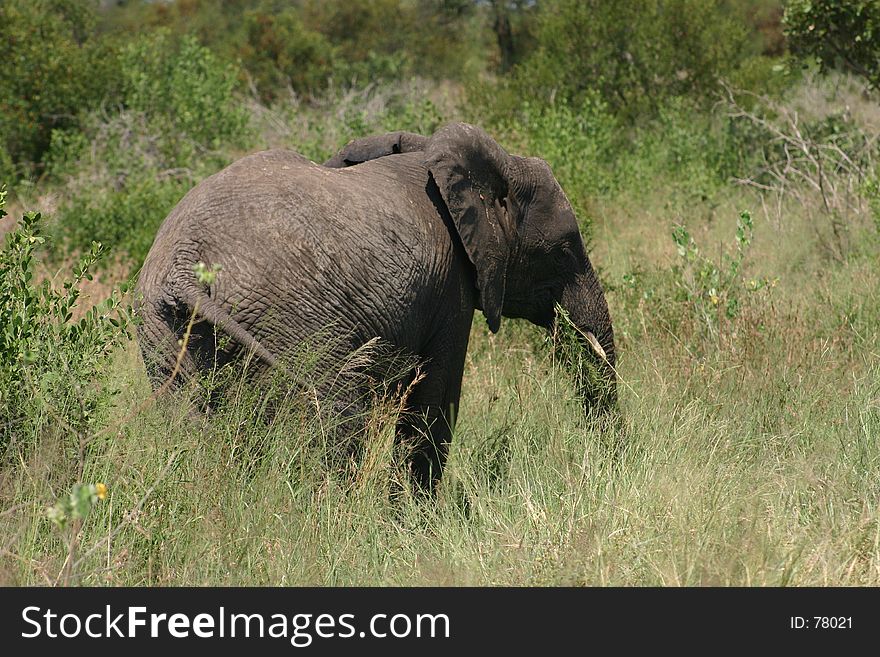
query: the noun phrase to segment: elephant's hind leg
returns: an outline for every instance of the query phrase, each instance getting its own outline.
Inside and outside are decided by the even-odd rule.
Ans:
[[[186,381],[194,379],[197,373],[197,366],[191,350],[193,336],[191,331],[188,336],[189,317],[182,319],[183,313],[176,312],[170,306],[142,305],[139,312],[142,323],[138,326],[138,340],[147,375],[154,390],[166,389],[179,389]]]

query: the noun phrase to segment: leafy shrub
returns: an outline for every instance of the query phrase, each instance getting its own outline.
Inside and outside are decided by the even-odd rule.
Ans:
[[[730,71],[726,77],[732,87],[774,97],[781,97],[786,91],[790,90],[793,84],[800,79],[800,73],[797,67],[791,66],[789,62],[778,57],[771,57],[759,55],[746,58],[737,69]]]
[[[96,239],[127,260],[134,268],[140,265],[162,220],[199,176],[211,173],[225,162],[222,157],[207,153],[200,158],[184,158],[181,152],[169,153],[175,138],[174,133],[157,134],[150,118],[141,112],[124,111],[108,119],[96,114],[87,117],[82,133],[55,133],[47,160],[47,169],[55,178],[65,181],[67,192],[56,213],[51,229],[56,238],[51,245],[56,256],[62,250],[86,250]]]
[[[304,98],[318,97],[331,86],[361,86],[380,80],[400,80],[413,75],[459,80],[483,70],[485,60],[484,13],[477,4],[461,0],[418,0],[403,2],[396,0],[305,0],[298,2],[279,0],[182,0],[172,3],[134,3],[106,10],[107,29],[125,34],[148,25],[167,29],[178,38],[188,33],[197,37],[199,42],[226,61],[240,61],[242,81],[252,82],[262,101],[271,102],[283,96],[288,87]]]
[[[156,132],[167,136],[162,145],[169,159],[179,164],[187,162],[201,149],[218,149],[222,144],[235,143],[242,139],[247,125],[247,115],[240,103],[235,101],[236,69],[223,62],[191,36],[176,40],[167,31],[161,30],[132,44],[124,50],[121,65],[126,106],[131,110],[143,112]]]
[[[673,276],[678,293],[677,298],[686,305],[704,334],[716,338],[724,320],[733,320],[738,316],[744,294],[756,292],[774,285],[773,281],[766,279],[743,280],[741,274],[742,264],[751,245],[753,233],[753,222],[749,211],[743,211],[737,221],[735,236],[735,247],[732,254],[724,254],[721,262],[717,263],[703,254],[686,228],[681,225],[674,226],[672,238],[677,248],[680,261],[673,269]]]
[[[124,83],[123,94],[127,108],[109,118],[95,112],[83,119],[81,133],[55,132],[47,159],[50,173],[68,181],[69,195],[59,207],[55,229],[65,247],[76,249],[88,248],[92,240],[98,240],[129,259],[136,268],[142,261],[162,220],[193,183],[228,163],[228,154],[218,149],[243,144],[248,132],[248,112],[235,93],[236,71],[188,36],[176,42],[169,32],[161,30],[126,47],[121,65]]]
[[[76,129],[81,113],[100,106],[103,101],[118,99],[120,81],[115,63],[115,39],[91,39],[96,17],[89,4],[74,0],[4,0],[0,5],[0,49],[6,56],[0,71],[0,149],[7,152],[0,160],[0,167],[10,171],[10,161],[20,165],[14,172],[39,164],[49,144],[52,131],[59,129]]]
[[[640,182],[647,179],[660,179],[669,186],[673,197],[681,197],[685,203],[708,200],[733,176],[742,172],[744,165],[743,158],[751,157],[755,146],[752,140],[753,135],[738,132],[729,117],[701,112],[692,100],[685,98],[671,98],[660,107],[656,117],[630,133],[630,145],[621,149],[618,169],[622,186],[634,193],[640,193]]]
[[[418,99],[406,98],[390,104],[380,119],[383,129],[388,131],[405,130],[425,135],[431,135],[445,123],[445,119],[440,108],[427,98]]]
[[[243,65],[247,70],[264,100],[272,100],[284,89],[288,87],[301,94],[307,94],[322,90],[326,85],[333,70],[335,57],[331,45],[321,33],[307,29],[296,9],[288,8],[275,15],[261,7],[244,13],[244,28],[245,40],[239,51]]]
[[[127,180],[124,186],[117,191],[103,191],[95,189],[75,195],[58,213],[59,227],[67,248],[76,249],[94,240],[111,245],[115,251],[125,256],[133,268],[139,267],[146,255],[163,220],[188,189],[190,185],[187,180],[160,179],[151,174]]]
[[[326,5],[312,8],[307,12],[291,7],[280,9],[268,2],[243,13],[243,41],[238,50],[240,61],[263,101],[272,102],[289,89],[302,96],[312,98],[325,92],[334,81],[347,85],[364,84],[378,80],[398,79],[412,69],[410,58],[399,49],[399,42],[391,49],[380,42],[388,26],[377,28],[375,22],[387,23],[389,18],[381,19],[391,9],[388,3]],[[304,12],[309,20],[309,26],[303,19]],[[400,20],[396,15],[389,20]]]
[[[796,55],[817,60],[823,70],[840,69],[860,75],[873,87],[880,87],[880,4],[875,0],[790,0],[786,5],[784,17],[785,31],[791,52]]]
[[[686,95],[709,99],[717,78],[733,70],[750,53],[746,29],[723,11],[723,3],[698,0],[625,0],[613,3],[600,0],[562,0],[543,5],[538,17],[536,52],[514,70],[514,95],[546,102],[559,95],[576,101],[595,91],[614,112],[630,119],[655,112],[667,97]]]
[[[2,143],[0,143],[0,180],[14,180],[17,178],[16,171],[16,166],[12,159],[5,149]]]
[[[473,24],[468,20],[475,12],[463,2],[401,2],[397,0],[373,0],[369,2],[353,2],[349,0],[309,0],[303,3],[302,13],[305,24],[314,31],[320,32],[332,46],[336,54],[335,75],[340,82],[348,83],[355,78],[360,85],[378,79],[398,79],[414,75],[437,78],[462,79],[473,67],[473,61],[481,59],[483,54],[476,50],[483,45],[474,33]]]
[[[864,192],[868,200],[875,227],[877,233],[880,234],[880,177],[875,177],[865,182],[864,188]]]
[[[624,343],[647,331],[646,318],[650,318],[650,325],[675,338],[691,355],[701,357],[724,348],[736,347],[736,336],[755,328],[756,318],[765,317],[763,302],[769,298],[769,292],[779,283],[777,278],[744,276],[743,271],[752,244],[754,229],[752,217],[748,211],[742,211],[737,219],[733,243],[717,257],[710,256],[710,250],[699,245],[686,227],[679,224],[673,226],[671,236],[677,252],[677,262],[670,268],[645,268],[639,265],[623,274],[621,281],[606,285],[606,292],[616,296],[626,309],[614,331]]]
[[[93,427],[111,401],[112,392],[98,387],[111,352],[128,338],[128,310],[120,297],[124,290],[114,291],[109,298],[91,307],[77,322],[73,320],[83,281],[91,278],[89,270],[103,256],[104,248],[96,242],[59,288],[47,280],[38,285],[34,280],[36,250],[44,243],[40,213],[26,213],[18,227],[7,235],[5,247],[0,254],[0,448],[5,452],[16,442],[26,441],[48,423],[59,425],[79,439]],[[0,195],[0,218],[4,215],[5,192]]]

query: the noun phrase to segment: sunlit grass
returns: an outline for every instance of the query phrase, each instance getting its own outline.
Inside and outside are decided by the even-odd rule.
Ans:
[[[446,475],[435,503],[394,494],[404,477],[390,437],[398,411],[393,398],[377,404],[368,419],[365,468],[354,475],[334,469],[315,417],[295,408],[259,419],[260,399],[245,392],[218,415],[203,419],[189,415],[180,399],[164,398],[89,448],[82,480],[106,482],[110,493],[84,523],[75,581],[85,584],[650,585],[880,585],[880,355],[877,350],[880,271],[859,258],[823,277],[809,269],[781,280],[782,293],[751,298],[717,341],[709,344],[686,302],[647,302],[641,293],[652,286],[661,295],[670,267],[651,269],[640,291],[610,286],[608,296],[618,335],[622,422],[612,427],[584,419],[565,368],[557,364],[540,331],[522,322],[505,322],[499,335],[491,335],[477,316],[467,362],[461,413]],[[65,546],[44,511],[73,481],[76,468],[59,427],[41,436],[32,454],[4,480],[2,577],[6,583],[55,583],[64,566]],[[134,345],[116,358],[115,377],[123,391],[117,403],[120,415],[150,394]],[[630,237],[605,249],[640,249],[639,241]],[[749,275],[761,273],[762,262],[750,259],[743,264]],[[770,226],[756,221],[756,243]]]

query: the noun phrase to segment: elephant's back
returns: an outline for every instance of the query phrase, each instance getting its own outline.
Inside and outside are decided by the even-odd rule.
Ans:
[[[212,249],[205,247],[211,242],[232,240],[235,232],[249,224],[248,217],[260,217],[260,197],[270,198],[272,189],[278,185],[273,172],[288,171],[316,165],[300,154],[287,149],[273,149],[252,154],[239,159],[218,172],[206,178],[190,189],[165,218],[158,230],[139,275],[138,290],[147,303],[154,297],[168,298],[179,274],[177,269],[202,260],[203,253]]]
[[[157,234],[157,244],[168,237],[178,238],[203,231],[249,229],[259,226],[276,224],[280,229],[295,230],[298,224],[311,227],[325,223],[333,224],[333,229],[360,231],[364,226],[357,225],[360,220],[374,223],[384,215],[398,215],[397,227],[415,214],[414,205],[424,202],[424,183],[427,179],[427,170],[421,169],[421,185],[416,185],[416,195],[409,188],[414,178],[408,166],[405,170],[376,161],[345,169],[324,168],[292,150],[274,149],[248,155],[202,181],[189,191],[166,218]]]
[[[173,288],[183,275],[191,276],[192,265],[200,261],[223,268],[209,294],[223,306],[235,311],[236,319],[259,335],[263,331],[253,323],[266,304],[301,309],[300,324],[283,329],[293,341],[310,330],[332,323],[354,331],[398,339],[390,325],[411,313],[428,314],[438,295],[430,289],[443,283],[431,277],[437,261],[450,258],[450,236],[425,192],[428,176],[418,157],[401,160],[399,155],[345,169],[327,169],[290,150],[270,150],[244,157],[193,188],[166,218],[140,275],[145,294],[173,296]]]

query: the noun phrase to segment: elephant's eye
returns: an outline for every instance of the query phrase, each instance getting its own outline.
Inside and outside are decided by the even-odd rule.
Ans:
[[[553,249],[552,254],[553,261],[559,264],[564,264],[570,262],[573,256],[572,251],[568,245],[564,245],[561,247]]]
[[[567,249],[553,249],[551,256],[553,259],[553,263],[558,267],[563,267],[567,265],[571,260],[571,252]]]

